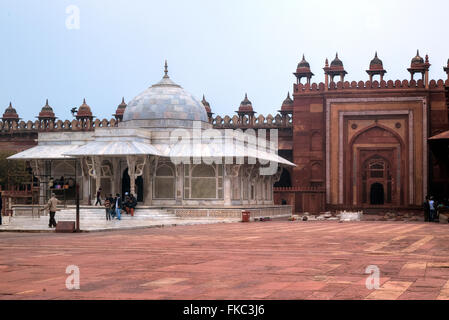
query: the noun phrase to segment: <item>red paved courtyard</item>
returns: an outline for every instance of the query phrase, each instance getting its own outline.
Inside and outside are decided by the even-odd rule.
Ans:
[[[329,222],[314,222],[304,223],[281,221],[223,224],[78,234],[52,234],[0,233],[0,299],[254,299],[449,299],[449,225],[416,223],[370,222],[345,223]],[[365,268],[371,264],[380,267],[380,290],[367,290]],[[80,270],[80,290],[67,290],[65,283],[68,276],[65,272],[68,265],[77,265]]]

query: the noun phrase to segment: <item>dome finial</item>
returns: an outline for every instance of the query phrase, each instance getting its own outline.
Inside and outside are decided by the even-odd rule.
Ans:
[[[168,67],[167,60],[165,60],[164,73],[165,73],[164,78],[168,78]]]
[[[46,100],[46,106],[48,106],[48,97]]]
[[[83,104],[86,104],[86,100],[87,99],[83,98]]]
[[[124,105],[125,102],[124,97],[122,97],[122,102]]]

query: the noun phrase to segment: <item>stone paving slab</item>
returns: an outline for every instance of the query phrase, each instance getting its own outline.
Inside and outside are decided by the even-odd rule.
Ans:
[[[172,228],[157,228],[96,233],[64,234],[0,233],[0,299],[266,299],[305,299],[322,300],[365,299],[369,300],[392,299],[406,300],[423,299],[449,300],[449,232],[447,225],[397,222],[356,222],[352,223],[271,221],[260,222],[179,226]],[[68,290],[65,285],[67,278],[66,269],[69,264],[80,267],[80,290]],[[370,290],[366,285],[366,267],[376,265],[380,270],[379,289]]]

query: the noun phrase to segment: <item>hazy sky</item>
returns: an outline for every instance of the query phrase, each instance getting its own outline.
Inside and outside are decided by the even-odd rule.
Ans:
[[[427,52],[430,57],[432,79],[446,78],[443,68],[449,57],[449,44],[447,38],[447,14],[449,10],[449,0],[410,1],[395,0],[357,1],[348,0],[330,1],[269,1],[253,0],[227,1],[61,0],[0,0],[0,36],[2,47],[0,54],[0,108],[1,114],[11,100],[21,117],[27,120],[34,118],[48,99],[58,118],[71,119],[70,108],[81,105],[84,96],[98,118],[110,118],[124,95],[126,103],[162,77],[164,60],[168,60],[169,74],[173,80],[200,99],[204,93],[215,114],[233,114],[247,93],[256,111],[263,114],[276,113],[295,80],[293,74],[304,52],[315,75],[314,82],[324,82],[323,69],[326,56],[331,62],[337,51],[348,73],[347,81],[368,80],[366,71],[377,49],[387,71],[386,80],[409,79],[408,67],[418,48],[423,58]],[[66,22],[70,15],[65,12],[69,5],[75,5],[80,9],[79,29],[67,29]]]

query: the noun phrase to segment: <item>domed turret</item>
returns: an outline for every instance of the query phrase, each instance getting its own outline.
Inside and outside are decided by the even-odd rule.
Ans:
[[[127,104],[125,102],[124,97],[122,97],[122,101],[118,106],[114,115],[113,115],[117,121],[122,121],[123,119],[123,115],[127,106]]]
[[[419,51],[418,49],[417,52],[416,56],[412,59],[411,64],[412,67],[415,66],[424,64],[425,60],[424,62],[424,59],[420,56]]]
[[[207,102],[203,93],[203,97],[201,102],[203,105],[205,109],[208,116],[209,122],[211,122],[213,113],[212,114],[210,105],[208,101]]]
[[[42,108],[37,118],[38,118],[39,122],[43,123],[46,125],[48,122],[53,121],[56,119],[54,112],[51,106],[49,105],[48,100],[49,99],[46,99],[46,103]]]
[[[418,49],[417,52],[416,56],[412,59],[410,68],[408,68],[408,70],[411,74],[411,80],[415,79],[414,78],[414,74],[417,73],[421,73],[422,75],[422,80],[426,82],[426,87],[428,87],[428,79],[424,79],[426,78],[425,76],[428,71],[430,67],[430,65],[428,55],[426,55],[426,59],[425,60],[420,56],[419,51]]]
[[[208,101],[206,101],[205,96],[203,93],[203,97],[201,101],[201,102],[205,108],[206,112],[208,113],[212,112],[211,111],[210,105]]]
[[[378,57],[377,51],[376,50],[375,56],[373,60],[371,60],[370,64],[370,68],[371,70],[376,69],[383,69],[383,62]]]
[[[168,67],[166,61],[165,66],[165,74],[160,82],[153,85],[131,100],[125,110],[123,117],[123,121],[118,125],[127,127],[170,128],[176,127],[185,128],[192,128],[193,122],[197,121],[201,122],[204,126],[210,127],[207,114],[204,105],[196,98],[185,90],[179,85],[173,82],[168,75]]]
[[[340,81],[343,82],[344,78],[347,73],[344,68],[343,63],[339,58],[337,53],[335,58],[331,63],[329,68],[328,64],[328,60],[326,58],[326,65],[324,69],[326,75],[331,77],[331,82],[333,82],[335,76],[340,76]]]
[[[339,59],[338,54],[337,52],[335,59],[331,62],[331,63],[330,67],[336,69],[341,68],[339,67],[343,68],[343,62]]]
[[[239,108],[239,112],[253,112],[252,104],[250,100],[248,98],[246,93],[245,92],[245,97],[243,101],[241,103]]]
[[[383,81],[384,74],[388,72],[383,68],[383,62],[378,57],[377,51],[376,51],[374,59],[370,61],[370,66],[369,70],[365,71],[369,74],[370,78],[370,82],[374,81],[373,80],[373,76],[376,75],[380,75],[380,81]]]
[[[291,117],[293,113],[293,109],[294,101],[291,99],[289,91],[286,98],[283,102],[281,108],[282,109],[278,111],[282,116],[282,121],[283,125],[287,125],[287,124],[291,119]]]
[[[12,104],[11,101],[8,107],[5,111],[3,115],[2,120],[3,122],[7,122],[11,124],[14,121],[18,122],[20,119],[15,108],[12,107]]]
[[[299,64],[298,63],[297,69],[309,69],[310,71],[310,64],[305,60],[305,56],[303,53],[302,59]]]
[[[254,115],[257,112],[254,112],[251,101],[248,98],[246,93],[245,92],[245,97],[243,101],[241,103],[239,107],[238,111],[236,111],[239,116],[241,122],[243,123],[243,120],[244,116],[248,116],[250,124],[251,123],[252,123]]]
[[[86,104],[86,101],[84,97],[83,102],[83,103],[78,109],[78,113],[77,111],[76,119],[80,120],[81,119],[88,119],[92,120],[93,117],[90,106]]]
[[[302,58],[302,59],[297,66],[297,69],[295,73],[294,74],[297,78],[297,84],[300,84],[302,78],[306,78],[308,83],[310,84],[311,80],[311,78],[315,75],[311,72],[310,65],[306,60],[304,54]]]
[[[287,97],[283,102],[281,107],[281,111],[288,111],[292,110],[293,104],[294,102],[290,97],[289,91]]]

